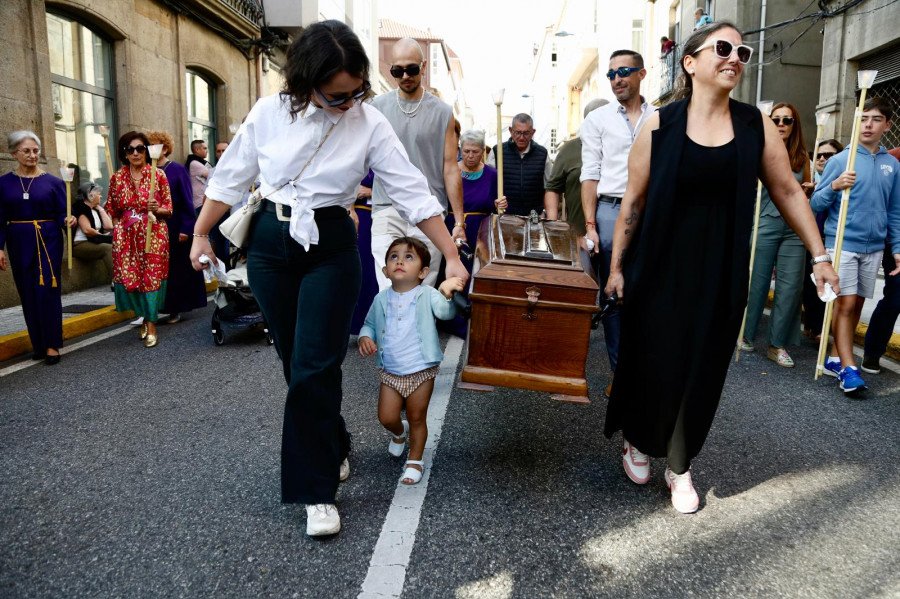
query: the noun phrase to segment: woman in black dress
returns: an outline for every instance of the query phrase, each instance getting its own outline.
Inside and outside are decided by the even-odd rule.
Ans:
[[[620,356],[606,418],[605,436],[624,431],[623,463],[627,476],[640,485],[649,480],[649,456],[668,458],[665,476],[675,509],[688,514],[697,510],[700,502],[690,478],[690,463],[704,444],[716,411],[747,299],[750,239],[757,177],[762,179],[778,209],[816,258],[826,254],[805,194],[792,174],[785,147],[773,123],[753,107],[728,99],[752,53],[733,24],[721,22],[705,27],[686,40],[683,53],[684,98],[664,107],[645,124],[630,153],[628,185],[614,233],[612,269],[605,292],[623,301]],[[826,281],[837,290],[838,277],[824,257],[814,268],[820,294]],[[661,338],[678,338],[682,346],[676,353],[656,341]]]

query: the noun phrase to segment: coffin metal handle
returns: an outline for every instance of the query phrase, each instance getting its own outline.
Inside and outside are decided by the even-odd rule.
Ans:
[[[522,318],[528,320],[535,320],[537,316],[534,311],[539,299],[541,292],[540,287],[533,286],[526,288],[527,301],[526,312],[522,314]]]

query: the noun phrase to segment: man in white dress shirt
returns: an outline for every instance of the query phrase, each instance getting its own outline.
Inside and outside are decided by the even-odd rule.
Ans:
[[[404,147],[410,160],[425,176],[432,194],[441,204],[445,213],[451,208],[454,218],[453,237],[465,240],[462,185],[457,163],[458,147],[455,134],[452,107],[427,91],[422,84],[423,72],[427,63],[419,43],[409,38],[397,40],[392,50],[391,74],[397,81],[399,88],[375,98],[372,103],[388,120]],[[386,251],[393,240],[405,236],[415,237],[425,243],[431,254],[430,270],[424,281],[425,285],[433,286],[437,278],[442,254],[419,229],[405,221],[392,206],[383,180],[376,176],[372,190],[372,251],[379,288],[383,290],[390,286],[390,281],[382,273]]]
[[[640,53],[629,50],[617,50],[611,54],[607,76],[617,101],[593,111],[586,118],[580,130],[582,145],[581,197],[586,223],[586,237],[594,243],[594,253],[602,253],[601,289],[609,273],[614,228],[628,180],[628,158],[631,147],[645,121],[657,109],[640,95],[640,84],[647,74]],[[620,325],[618,312],[614,310],[606,315],[603,322],[606,343],[611,370],[614,374],[617,361]]]

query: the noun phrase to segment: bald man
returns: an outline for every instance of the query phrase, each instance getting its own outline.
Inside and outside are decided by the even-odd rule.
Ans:
[[[372,103],[389,121],[404,147],[410,160],[424,175],[434,196],[443,205],[446,214],[449,208],[454,216],[453,237],[465,239],[462,186],[457,163],[457,146],[452,108],[425,89],[422,83],[423,73],[427,63],[422,49],[414,39],[404,38],[396,42],[392,50],[391,74],[399,88],[375,98]],[[416,227],[403,220],[393,207],[381,181],[376,176],[372,189],[372,252],[375,262],[375,271],[381,291],[390,286],[390,282],[382,273],[386,251],[393,239],[404,236],[411,236],[422,240],[429,248],[432,258],[429,272],[423,283],[433,286],[437,277],[442,255],[428,238]]]

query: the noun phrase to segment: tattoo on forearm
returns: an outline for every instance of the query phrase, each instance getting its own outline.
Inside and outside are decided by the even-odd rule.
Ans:
[[[635,223],[638,217],[638,215],[637,211],[633,211],[631,215],[625,218],[625,221],[626,225],[631,225]]]

